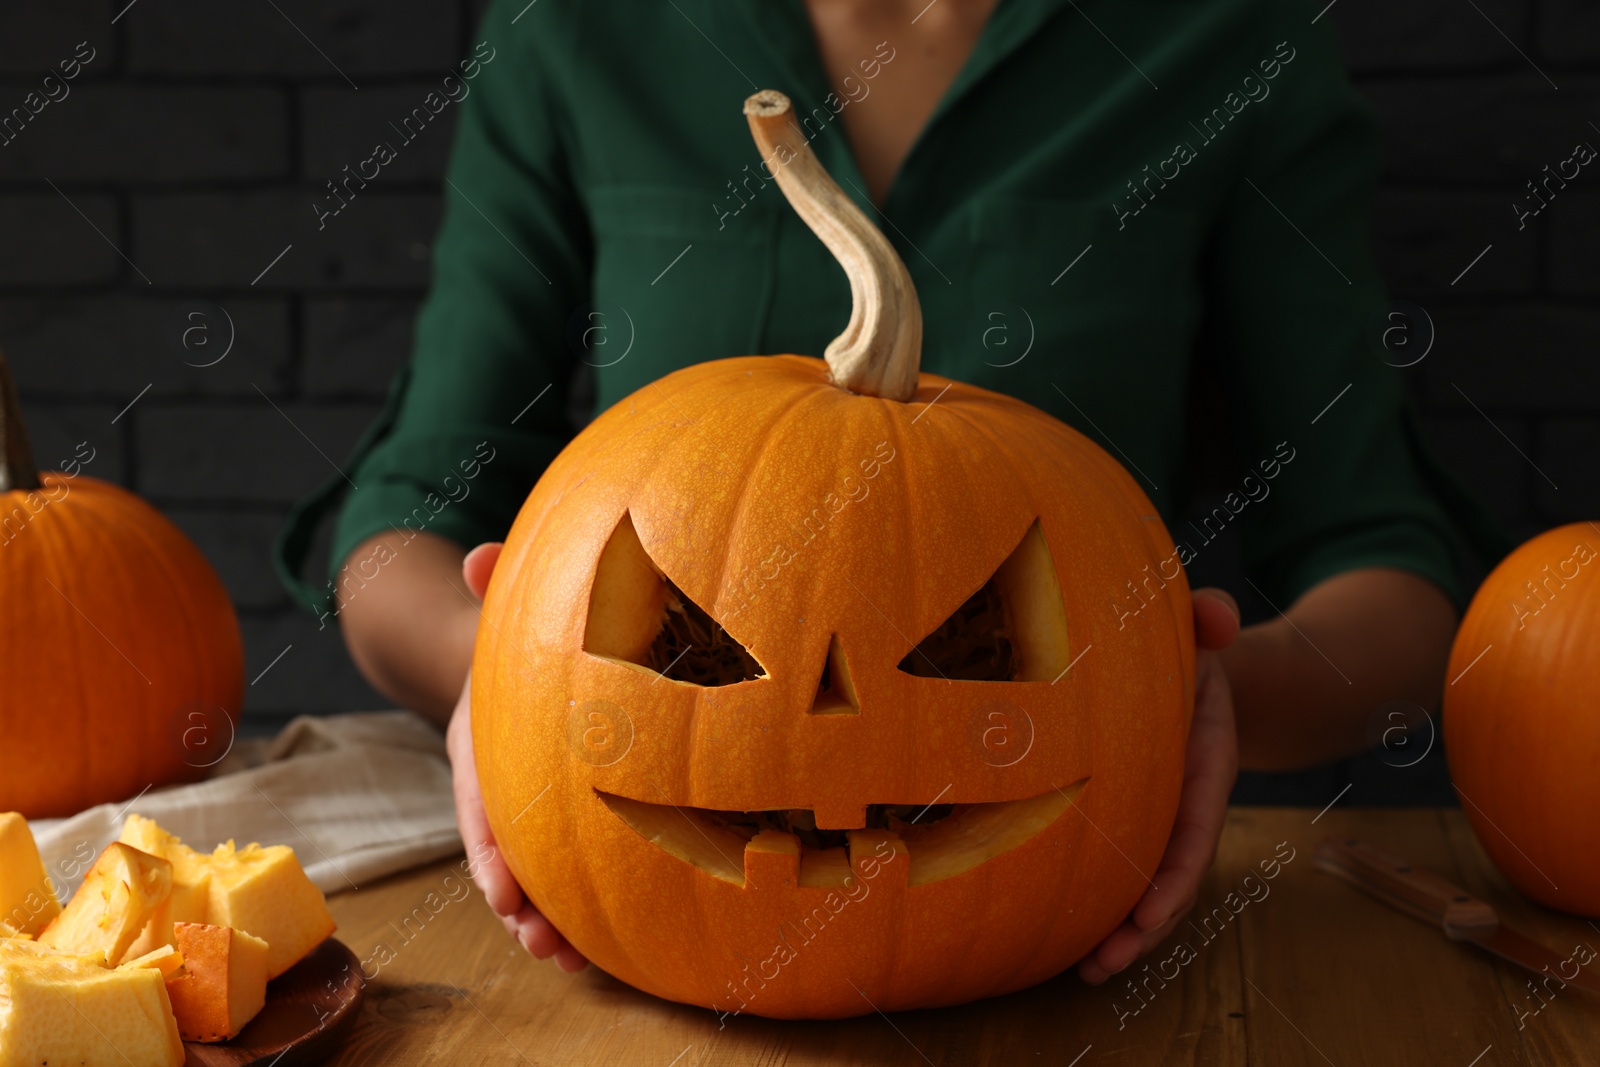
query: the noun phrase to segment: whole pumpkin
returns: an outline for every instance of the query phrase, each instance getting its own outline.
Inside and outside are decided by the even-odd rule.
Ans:
[[[726,359],[684,368],[637,392],[598,417],[549,467],[516,519],[485,599],[472,673],[473,740],[488,819],[500,849],[532,901],[589,960],[644,991],[726,1012],[817,1018],[956,1003],[1032,985],[1078,960],[1121,921],[1151,882],[1176,813],[1193,692],[1194,653],[1190,596],[1167,533],[1131,476],[1085,437],[1022,401],[917,371],[921,311],[903,262],[816,162],[781,93],[760,92],[745,103],[754,136],[791,203],[840,260],[852,283],[854,317],[824,361],[792,355]]]
[[[29,818],[64,816],[98,803],[130,798],[145,789],[197,777],[229,746],[243,691],[243,653],[238,623],[225,588],[197,548],[167,519],[132,493],[80,472],[94,451],[64,461],[64,472],[36,472],[9,369],[0,355],[0,691],[0,810],[18,810]]]
[[[1489,574],[1471,602],[1453,644],[1443,705],[1443,734],[1451,776],[1478,839],[1504,875],[1532,899],[1564,911],[1600,918],[1600,674],[1600,525],[1577,522],[1542,533],[1513,551]]]

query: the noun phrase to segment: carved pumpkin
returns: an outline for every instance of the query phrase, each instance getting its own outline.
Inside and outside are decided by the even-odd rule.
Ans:
[[[1081,957],[1120,922],[1150,883],[1175,818],[1192,697],[1194,657],[1190,596],[1168,535],[1133,478],[1085,437],[1023,402],[917,371],[922,321],[911,279],[893,248],[822,170],[776,92],[746,101],[751,130],[790,202],[841,262],[853,285],[854,315],[823,361],[793,355],[724,359],[676,371],[604,412],[550,466],[518,516],[487,593],[472,672],[473,740],[489,822],[511,869],[536,904],[588,959],[636,987],[677,1001],[778,1017],[829,1017],[955,1003],[1035,984]]]
[[[1600,526],[1578,522],[1542,533],[1510,553],[1486,578],[1466,612],[1452,647],[1445,692],[1443,733],[1449,766],[1463,809],[1485,850],[1508,879],[1534,900],[1555,908],[1600,919],[1600,822],[1595,816],[1600,809],[1600,715],[1596,714],[1596,649],[1600,639]]]
[[[243,690],[243,651],[237,620],[223,585],[197,548],[155,509],[126,490],[80,473],[83,455],[65,462],[64,472],[36,472],[9,370],[0,356],[0,678],[0,810],[15,809],[30,817],[63,816],[100,802],[127,799],[147,788],[199,776],[229,745]]]

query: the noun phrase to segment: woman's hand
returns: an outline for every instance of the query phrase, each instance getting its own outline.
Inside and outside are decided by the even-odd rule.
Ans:
[[[533,955],[542,959],[554,956],[559,966],[572,973],[586,967],[587,961],[529,902],[499,852],[487,820],[475,766],[470,723],[470,697],[471,683],[470,674],[457,702],[447,730],[447,746],[453,770],[453,784],[458,824],[466,850],[473,863],[473,879],[509,932]],[[498,543],[486,543],[475,548],[463,561],[462,572],[469,591],[481,602],[491,574],[503,546]]]
[[[1231,595],[1219,589],[1197,589],[1193,597],[1196,639],[1198,649],[1194,714],[1190,730],[1182,791],[1171,838],[1150,888],[1127,919],[1079,964],[1080,977],[1097,986],[1160,944],[1195,903],[1201,880],[1214,859],[1238,765],[1238,751],[1232,697],[1218,652],[1231,644],[1239,633],[1239,610]]]

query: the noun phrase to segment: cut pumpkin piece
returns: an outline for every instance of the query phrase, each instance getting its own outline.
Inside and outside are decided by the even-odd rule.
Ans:
[[[174,946],[164,945],[149,952],[131,959],[119,965],[118,969],[149,968],[157,970],[164,978],[169,978],[180,970],[184,963],[184,956]]]
[[[185,1041],[214,1042],[234,1038],[264,1005],[267,982],[268,943],[243,931],[214,925],[179,922],[173,930],[183,961],[182,971],[167,979],[167,989],[181,1036]]]
[[[26,820],[17,812],[0,813],[0,922],[23,934],[36,937],[61,911],[61,906],[52,888]]]
[[[263,847],[254,843],[239,849],[231,841],[216,848],[211,854],[198,853],[148,819],[130,814],[120,838],[126,843],[152,849],[173,863],[174,889],[164,913],[157,917],[157,927],[139,939],[139,947],[149,949],[161,944],[177,944],[171,927],[178,922],[204,923],[242,930],[268,942],[268,979],[281,975],[328,937],[336,929],[322,892],[308,879],[291,849],[286,846]]]
[[[161,972],[153,968],[107,969],[99,952],[86,955],[60,953],[36,942],[13,939],[0,941],[0,1067],[38,1067],[42,1064],[80,1065],[120,1065],[129,1063],[145,1067],[178,1067],[185,1062],[185,1054]]]
[[[129,948],[171,891],[172,866],[163,858],[149,854],[116,841],[103,851],[66,907],[38,936],[39,943],[64,953],[83,955],[100,951],[108,963],[121,962]]]
[[[250,933],[268,942],[268,978],[275,978],[308,955],[335,930],[335,923],[327,908],[324,895],[307,876],[288,846],[263,847],[254,843],[239,849],[230,841],[218,847],[210,857],[210,922]]]
[[[22,932],[4,921],[0,921],[0,939],[9,938],[32,940],[31,936]]]
[[[210,873],[207,858],[184,845],[178,838],[161,828],[154,820],[131,814],[125,821],[119,841],[165,859],[172,865],[172,891],[130,948],[125,959],[145,955],[161,946],[175,946],[172,930],[174,922],[209,922]]]

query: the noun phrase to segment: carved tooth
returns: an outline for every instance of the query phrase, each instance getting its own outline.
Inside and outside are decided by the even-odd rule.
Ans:
[[[818,829],[835,830],[851,830],[864,828],[866,819],[866,804],[855,805],[845,804],[831,804],[815,808],[814,813],[815,824]]]
[[[852,830],[847,835],[849,857],[854,878],[875,888],[886,888],[891,886],[906,887],[910,871],[910,853],[906,844],[896,833],[886,830]]]
[[[797,883],[801,846],[799,840],[795,835],[767,828],[759,832],[746,846],[744,852],[744,878],[746,888],[760,889],[765,886],[787,884],[792,886]]]

